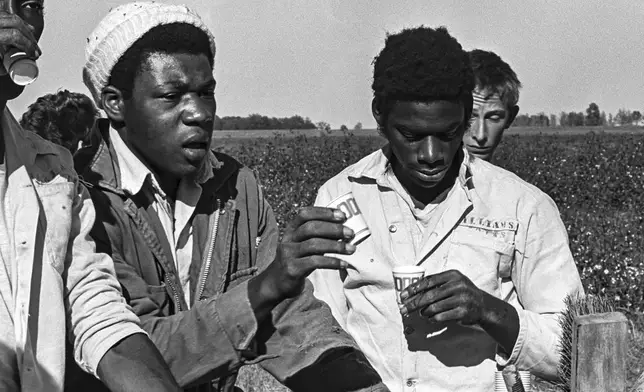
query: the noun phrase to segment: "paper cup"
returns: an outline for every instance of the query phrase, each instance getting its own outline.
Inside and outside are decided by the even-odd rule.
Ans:
[[[502,371],[495,371],[495,392],[512,392],[508,390],[504,380],[503,373]],[[529,392],[532,390],[531,383],[531,373],[528,371],[518,371],[520,380],[525,392]]]
[[[10,49],[5,54],[2,60],[3,61],[3,65],[6,71],[12,79],[14,83],[21,86],[25,86],[32,83],[37,79],[39,72],[38,66],[35,61],[27,56],[26,53],[14,49]]]
[[[396,293],[396,298],[398,303],[401,304],[400,295],[405,288],[414,283],[420,280],[424,277],[425,273],[425,268],[418,266],[398,266],[393,269],[392,274],[393,272],[394,285]]]
[[[528,371],[519,371],[519,376],[522,382],[524,389],[526,392],[530,392],[532,389],[532,384],[531,373]]]
[[[347,221],[343,225],[353,230],[355,234],[354,238],[349,242],[354,245],[355,245],[369,236],[370,232],[367,226],[360,209],[357,204],[351,192],[350,192],[333,200],[327,207],[330,208],[338,209],[344,212],[347,217]]]
[[[502,371],[496,371],[495,373],[494,388],[494,392],[508,392],[506,385],[504,380]]]

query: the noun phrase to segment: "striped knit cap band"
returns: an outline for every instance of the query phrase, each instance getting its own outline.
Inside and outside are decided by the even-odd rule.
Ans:
[[[211,51],[214,59],[216,47],[213,34],[198,15],[185,5],[173,5],[150,1],[151,2],[135,2],[119,6],[111,10],[108,14],[98,25],[88,38],[85,53],[86,61],[83,71],[83,81],[91,93],[98,107],[103,110],[101,102],[101,92],[107,86],[112,70],[124,53],[139,39],[150,30],[156,26],[174,23],[185,23],[193,25],[206,33],[210,40]]]

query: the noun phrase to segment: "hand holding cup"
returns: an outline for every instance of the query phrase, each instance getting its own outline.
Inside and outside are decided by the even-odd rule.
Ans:
[[[0,9],[0,56],[2,59],[2,64],[0,67],[0,75],[9,74],[17,85],[26,85],[33,81],[37,77],[38,69],[35,63],[35,59],[40,58],[41,52],[32,28],[17,15],[11,7],[7,7],[3,1],[0,1],[1,6]]]
[[[354,231],[344,225],[347,219],[345,214],[341,210],[321,207],[308,207],[302,209],[286,229],[281,242],[278,246],[275,259],[261,275],[270,288],[269,293],[276,298],[292,297],[298,295],[303,289],[307,276],[317,269],[344,269],[348,267],[348,262],[336,257],[328,256],[326,254],[349,255],[355,252],[355,246],[349,242],[354,238]]]
[[[344,223],[345,226],[351,229],[355,233],[354,237],[350,242],[351,244],[356,245],[361,242],[369,236],[370,232],[360,209],[357,204],[355,198],[351,192],[350,192],[338,197],[328,204],[328,208],[338,209],[344,213],[347,219]]]

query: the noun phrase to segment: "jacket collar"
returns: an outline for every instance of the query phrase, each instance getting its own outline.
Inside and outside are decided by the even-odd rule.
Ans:
[[[61,160],[54,160],[49,164],[56,164],[60,167],[41,167],[37,165],[36,160],[37,156],[42,155],[60,155],[62,147],[59,147],[42,139],[33,133],[23,130],[18,122],[6,107],[0,118],[0,126],[5,145],[5,158],[7,174],[7,179],[14,172],[24,166],[31,177],[44,180],[53,178],[52,174],[62,174],[66,172],[62,166]]]
[[[89,186],[96,186],[120,195],[125,196],[118,159],[113,143],[110,138],[110,124],[108,119],[99,119],[94,130],[99,136],[100,141],[97,146],[92,146],[87,149],[82,149],[78,151],[75,157],[78,164],[81,160],[87,163],[85,167],[76,167],[76,169]],[[227,179],[239,168],[235,165],[219,160],[213,151],[209,151],[207,165],[211,168],[203,172],[196,180],[197,183],[202,185],[208,182],[214,182],[217,184],[216,188],[224,184]]]

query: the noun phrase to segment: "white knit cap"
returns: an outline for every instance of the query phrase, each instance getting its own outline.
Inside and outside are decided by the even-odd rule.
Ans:
[[[140,38],[151,29],[157,26],[174,23],[188,23],[204,31],[208,35],[213,58],[215,54],[215,43],[213,34],[198,15],[185,5],[173,5],[151,1],[147,2],[134,2],[119,6],[111,10],[90,35],[87,40],[86,51],[86,61],[83,71],[83,81],[91,93],[98,107],[102,110],[101,97],[101,91],[106,87],[113,68],[124,53]]]

